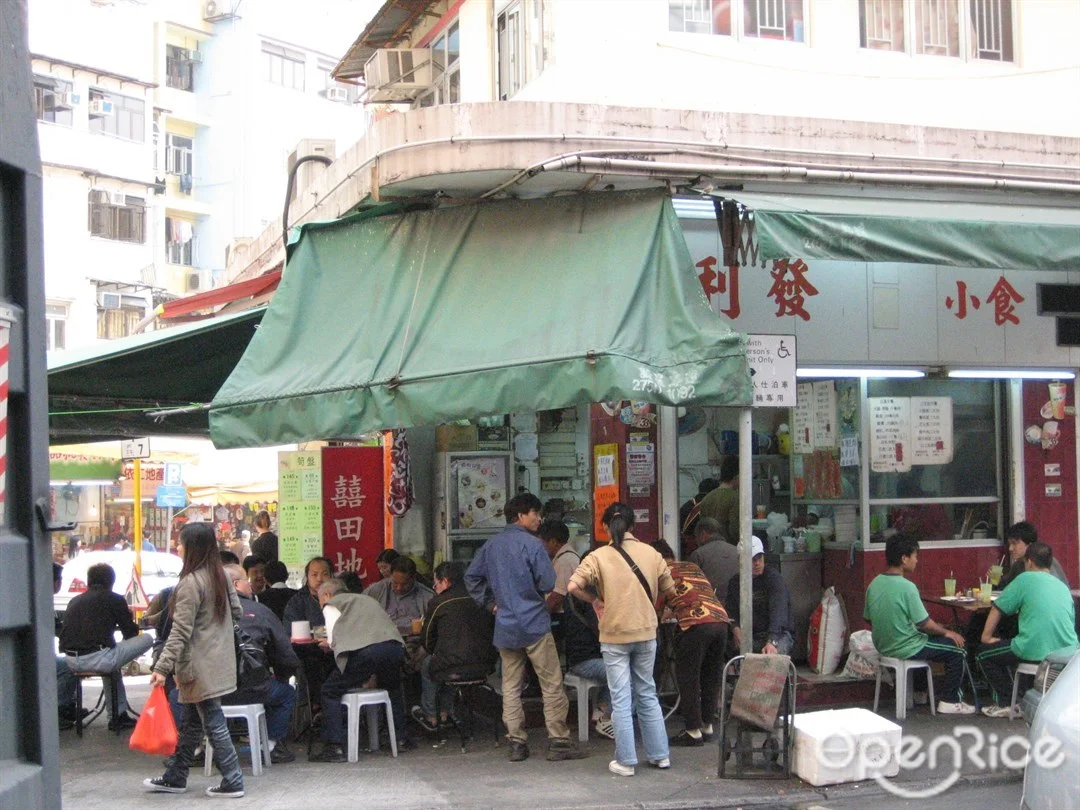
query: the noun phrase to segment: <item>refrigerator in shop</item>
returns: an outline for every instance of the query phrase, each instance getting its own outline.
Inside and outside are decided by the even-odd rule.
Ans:
[[[435,516],[436,554],[441,559],[468,563],[483,543],[506,526],[504,508],[507,501],[514,493],[514,470],[511,454],[507,452],[446,452],[437,454],[436,467],[436,493],[438,501]]]

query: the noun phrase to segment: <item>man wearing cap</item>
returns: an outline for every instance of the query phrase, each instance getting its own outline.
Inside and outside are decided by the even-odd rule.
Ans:
[[[790,655],[794,642],[794,624],[789,590],[780,573],[775,569],[765,565],[764,547],[761,540],[755,536],[752,540],[752,613],[753,653]],[[740,615],[740,576],[737,572],[729,581],[725,605],[733,624],[736,644],[741,644]]]

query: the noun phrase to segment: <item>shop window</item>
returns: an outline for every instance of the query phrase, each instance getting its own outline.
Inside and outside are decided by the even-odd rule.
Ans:
[[[921,541],[999,537],[1002,528],[1001,455],[1001,396],[999,383],[992,381],[870,379],[867,383],[867,397],[944,397],[951,403],[951,458],[943,464],[911,464],[909,469],[890,472],[869,472],[869,485],[872,541],[883,542],[888,528],[909,532]]]
[[[497,88],[499,100],[510,99],[526,84],[552,64],[554,56],[553,44],[552,5],[551,0],[515,0],[504,5],[496,14]],[[456,36],[452,47],[449,42],[447,48],[456,54]]]
[[[167,262],[174,265],[193,266],[194,262],[195,237],[192,222],[174,217],[166,217],[166,244]]]
[[[168,87],[189,92],[194,90],[194,74],[195,62],[192,57],[192,50],[173,45],[166,45],[166,83]]]
[[[91,132],[106,134],[133,141],[144,142],[146,133],[145,126],[145,101],[97,89],[89,90],[90,111],[89,128]],[[95,112],[94,101],[111,102],[111,109],[102,108]]]
[[[66,348],[66,323],[68,316],[68,306],[63,304],[46,303],[46,326],[47,351],[62,350]]]
[[[306,59],[303,53],[277,44],[263,41],[262,50],[264,65],[264,77],[268,82],[291,89],[304,90],[305,86],[305,69]]]
[[[35,75],[33,79],[35,111],[38,120],[71,127],[73,116],[69,95],[73,86],[71,82],[65,81],[44,76]]]
[[[88,216],[91,236],[114,240],[137,243],[145,243],[146,206],[144,198],[127,195],[119,196],[106,191],[93,190],[89,193]]]

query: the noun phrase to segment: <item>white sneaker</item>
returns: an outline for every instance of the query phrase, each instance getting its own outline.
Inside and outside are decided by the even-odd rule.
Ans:
[[[621,764],[616,760],[609,761],[609,771],[616,775],[627,777],[631,777],[635,775],[635,767]]]
[[[974,706],[963,702],[951,703],[944,701],[939,701],[936,708],[937,714],[944,714],[967,715],[975,714],[977,710]]]
[[[997,706],[986,706],[982,708],[982,712],[985,716],[995,718],[1018,719],[1023,716],[1018,706],[1003,707]]]
[[[666,757],[658,760],[650,760],[649,763],[650,765],[659,769],[669,769],[671,765],[669,758]]]

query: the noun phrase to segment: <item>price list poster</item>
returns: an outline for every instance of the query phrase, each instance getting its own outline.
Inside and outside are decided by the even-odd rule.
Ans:
[[[323,554],[322,459],[321,451],[317,449],[312,451],[279,451],[278,510],[279,557],[289,570],[289,584],[294,587],[302,580],[304,566],[309,559]]]

